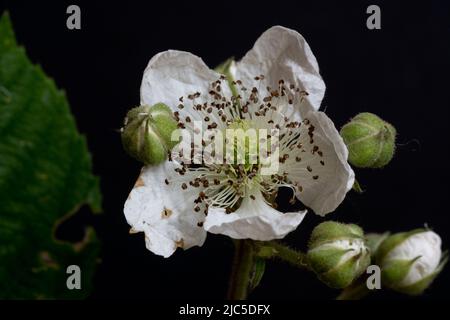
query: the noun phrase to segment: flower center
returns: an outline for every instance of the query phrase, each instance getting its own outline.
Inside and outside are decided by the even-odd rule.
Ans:
[[[186,100],[180,98],[179,112],[174,112],[179,127],[195,134],[202,128],[213,132],[209,139],[200,139],[201,144],[195,141],[188,144],[191,148],[190,152],[185,151],[179,152],[191,159],[200,156],[201,162],[176,161],[182,165],[175,171],[180,175],[177,181],[183,190],[195,192],[194,211],[202,211],[207,214],[209,206],[224,208],[228,214],[232,212],[240,205],[243,198],[248,197],[254,199],[255,192],[261,192],[266,199],[273,199],[279,187],[290,187],[295,193],[303,190],[298,181],[294,182],[289,179],[286,169],[297,164],[295,170],[311,170],[309,166],[298,169],[298,164],[301,160],[298,154],[306,151],[303,144],[305,136],[311,146],[314,142],[314,128],[306,119],[302,122],[298,115],[299,105],[307,94],[294,86],[286,86],[283,80],[278,81],[278,90],[274,90],[269,87],[261,88],[263,76],[255,77],[255,86],[249,91],[239,79],[233,82],[237,93],[228,100],[223,93],[221,85],[225,78],[221,78],[211,84],[211,89],[206,97],[198,92],[188,95]],[[217,156],[217,152],[223,161],[206,162],[205,158]],[[208,147],[220,141],[224,142],[221,147],[207,151]],[[273,171],[264,172],[268,161],[270,166],[275,165]],[[315,145],[311,153],[321,153]],[[186,101],[192,101],[192,106],[185,107]],[[193,123],[202,120],[200,128]],[[186,108],[191,112],[185,114]],[[264,91],[264,95],[259,94]]]
[[[249,120],[238,118],[229,124],[225,132],[226,141],[225,145],[233,150],[228,154],[230,159],[226,159],[238,169],[237,165],[242,164],[246,173],[250,172],[254,166],[260,164],[259,158],[260,144],[261,143],[260,136],[262,137],[260,130],[257,130],[251,120]]]

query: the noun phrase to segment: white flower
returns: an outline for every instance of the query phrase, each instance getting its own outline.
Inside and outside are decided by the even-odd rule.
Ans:
[[[420,229],[408,232],[395,234],[385,239],[377,250],[377,263],[379,263],[383,272],[383,282],[388,286],[398,291],[410,294],[419,294],[428,287],[435,277],[439,274],[448,259],[442,255],[441,246],[441,239],[438,234],[432,231]]]
[[[151,59],[144,73],[141,89],[141,105],[152,105],[161,102],[172,108],[181,128],[195,132],[194,121],[202,121],[202,129],[224,130],[230,128],[279,129],[279,149],[280,163],[276,174],[264,174],[260,165],[239,164],[193,165],[174,160],[155,166],[144,167],[138,180],[125,204],[124,212],[133,232],[145,232],[147,248],[156,254],[168,257],[179,247],[186,249],[195,246],[201,246],[206,238],[206,232],[224,234],[237,239],[269,240],[282,238],[300,224],[307,210],[295,212],[281,213],[274,208],[273,199],[280,186],[293,189],[293,199],[297,198],[319,215],[324,215],[332,211],[339,205],[354,182],[354,174],[347,162],[347,149],[331,121],[324,113],[318,111],[325,89],[316,60],[308,45],[301,35],[292,30],[277,26],[266,31],[241,61],[232,65],[229,71],[235,82],[229,85],[223,76],[208,68],[200,58],[190,53],[171,50],[159,53]],[[232,90],[239,95],[233,97]]]

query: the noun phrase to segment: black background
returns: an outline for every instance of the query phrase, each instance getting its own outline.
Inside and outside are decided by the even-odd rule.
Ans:
[[[374,112],[393,124],[399,132],[397,153],[393,161],[383,170],[356,170],[357,178],[367,192],[361,195],[351,192],[336,212],[328,215],[327,219],[358,223],[367,231],[405,231],[427,224],[442,236],[444,250],[450,248],[448,200],[449,196],[448,87],[448,71],[450,29],[449,6],[443,1],[415,3],[411,2],[349,1],[288,1],[256,2],[210,1],[206,2],[138,1],[114,2],[26,1],[0,1],[10,13],[19,43],[25,46],[32,61],[40,65],[66,91],[80,131],[86,135],[93,157],[95,173],[101,177],[104,215],[92,216],[87,208],[83,208],[78,215],[61,226],[57,236],[69,240],[82,239],[84,225],[93,223],[102,242],[102,262],[97,270],[92,298],[135,298],[171,300],[202,299],[222,299],[225,295],[233,248],[230,239],[210,234],[203,247],[177,252],[169,260],[156,256],[145,249],[143,235],[128,235],[128,227],[122,212],[123,204],[139,173],[140,165],[124,153],[118,132],[127,110],[139,103],[139,89],[142,73],[150,58],[156,53],[169,49],[189,51],[200,56],[211,68],[231,56],[242,57],[262,32],[271,26],[279,24],[299,31],[307,40],[317,59],[328,90],[322,106],[339,129],[351,117],[362,111]],[[339,293],[316,281],[315,276],[278,262],[269,263],[262,284],[250,295],[250,299],[332,299]],[[286,242],[299,249],[304,249],[311,229],[324,219],[309,213],[298,229],[286,238]],[[428,291],[418,299],[446,299],[450,280],[449,266],[445,270]],[[82,30],[69,31],[66,27],[66,9],[69,4],[80,4],[82,16]],[[378,4],[381,8],[382,30],[366,29],[366,9],[369,4]],[[372,295],[369,299],[411,299],[389,291],[382,291]]]

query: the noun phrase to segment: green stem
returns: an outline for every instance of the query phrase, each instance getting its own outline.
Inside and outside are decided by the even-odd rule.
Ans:
[[[233,261],[229,287],[228,294],[228,299],[233,300],[245,300],[247,297],[249,291],[250,279],[253,268],[254,262],[254,246],[251,240],[235,240],[235,253]]]
[[[344,289],[336,299],[337,300],[359,300],[363,298],[369,294],[369,291],[365,282],[366,281],[360,281]]]
[[[278,258],[296,267],[300,268],[309,269],[307,261],[306,254],[302,252],[292,249],[278,242],[273,241],[271,242],[258,242],[258,256],[265,258]]]

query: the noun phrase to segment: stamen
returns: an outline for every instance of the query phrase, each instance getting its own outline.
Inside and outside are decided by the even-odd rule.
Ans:
[[[225,158],[221,164],[206,164],[205,160],[216,156],[215,150],[201,153],[202,163],[199,165],[184,165],[174,170],[179,174],[179,178],[171,181],[180,183],[181,189],[189,193],[188,186],[197,192],[198,197],[194,197],[194,211],[199,212],[203,208],[206,215],[209,207],[217,207],[224,208],[227,213],[232,213],[242,198],[248,196],[250,190],[258,189],[267,199],[275,194],[280,187],[286,187],[292,189],[294,193],[303,192],[303,187],[296,181],[291,181],[288,173],[312,172],[315,156],[324,157],[318,145],[314,143],[314,134],[315,128],[308,119],[302,122],[296,121],[294,117],[297,106],[309,94],[292,84],[287,84],[282,78],[276,83],[273,90],[270,86],[264,87],[264,75],[254,76],[255,83],[243,83],[239,78],[232,82],[236,89],[236,95],[227,100],[223,89],[227,80],[224,76],[210,84],[209,90],[204,96],[199,92],[190,93],[184,98],[180,96],[178,108],[182,110],[187,108],[184,102],[191,104],[191,109],[200,115],[194,119],[203,119],[207,129],[225,130],[239,121],[245,124],[245,128],[272,130],[279,129],[279,143],[275,145],[271,134],[257,141],[270,143],[271,150],[267,150],[267,157],[271,156],[277,147],[281,165],[278,173],[269,177],[261,175],[262,164],[258,156],[245,154],[244,162],[253,161],[245,164],[232,162],[228,164]],[[195,128],[191,116],[184,115],[185,122],[181,121],[180,112],[176,111],[173,115],[178,122],[178,128],[186,128],[199,134],[199,129]],[[313,159],[299,155],[307,151],[304,145],[308,140],[312,148],[308,147],[309,154]],[[238,150],[249,148],[246,144],[238,143],[233,146]],[[191,142],[191,158],[197,156],[194,151],[195,144]],[[203,139],[200,144],[204,147],[209,144]],[[237,159],[242,158],[242,154],[237,151]],[[320,177],[316,174],[312,178],[316,181]],[[320,165],[324,166],[325,162],[320,159]],[[250,198],[256,200],[255,196],[251,193]],[[211,136],[209,141],[213,141],[215,137]],[[223,143],[229,143],[225,137]],[[204,101],[198,101],[201,96]],[[291,202],[296,200],[292,197]]]

